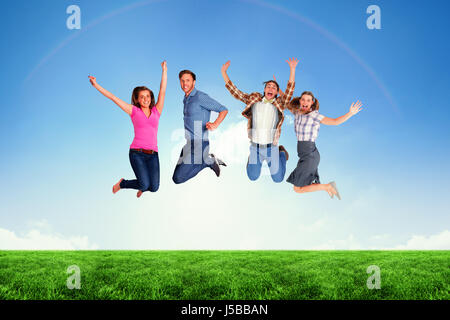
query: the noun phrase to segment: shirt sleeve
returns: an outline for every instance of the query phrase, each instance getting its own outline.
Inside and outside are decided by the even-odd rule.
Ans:
[[[316,110],[317,111],[313,111],[309,113],[309,115],[313,120],[317,122],[321,122],[322,120],[325,116],[321,114]]]
[[[158,118],[160,116],[160,112],[158,110],[156,106],[155,105],[152,109],[152,112],[156,112],[158,114]]]
[[[226,84],[225,86],[230,93],[237,99],[245,103],[246,104],[250,103],[249,102],[250,95],[239,90],[230,79]]]
[[[210,111],[214,111],[219,113],[219,112],[223,111],[228,110],[226,107],[221,104],[204,93],[202,93],[199,98],[199,102],[202,107]]]
[[[133,105],[132,106],[132,111],[130,115],[131,119],[132,118],[136,115],[137,110],[135,110],[139,108]]]

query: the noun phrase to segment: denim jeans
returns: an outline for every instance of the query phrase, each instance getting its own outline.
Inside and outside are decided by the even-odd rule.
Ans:
[[[260,147],[259,145],[252,143],[250,146],[250,152],[249,159],[247,165],[247,174],[250,180],[254,181],[258,179],[261,172],[262,162],[267,161],[271,176],[274,182],[278,183],[283,181],[285,175],[286,169],[286,156],[284,152],[279,152],[278,146],[274,146],[270,144],[265,147]]]
[[[202,170],[207,167],[211,167],[214,162],[213,158],[209,156],[209,140],[200,140],[187,140],[182,150],[172,178],[174,183],[178,184],[183,183],[187,181],[195,176]]]
[[[129,157],[131,165],[137,179],[131,180],[123,180],[120,184],[120,188],[129,189],[135,189],[143,191],[141,192],[148,191],[155,192],[159,189],[160,179],[160,170],[158,153],[148,154],[139,151],[129,150]]]

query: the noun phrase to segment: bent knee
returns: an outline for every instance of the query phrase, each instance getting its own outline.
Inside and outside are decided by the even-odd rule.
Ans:
[[[150,187],[150,183],[147,183],[143,182],[145,183],[140,183],[139,186],[139,190],[141,190],[143,192],[149,189]]]
[[[249,172],[247,172],[248,178],[252,181],[256,181],[259,177],[261,175],[257,174],[253,174]]]
[[[173,182],[176,184],[180,184],[186,181],[184,180],[186,179],[181,179],[183,178],[177,175],[174,175],[172,178]]]
[[[281,183],[283,181],[284,177],[272,177],[273,181],[276,183]]]

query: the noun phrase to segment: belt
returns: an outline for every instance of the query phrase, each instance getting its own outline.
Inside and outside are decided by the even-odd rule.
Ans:
[[[252,145],[259,148],[268,148],[272,146],[271,142],[270,144],[260,144],[252,142],[251,143]]]
[[[152,154],[157,153],[157,151],[144,149],[129,149],[132,151],[138,152],[142,152],[146,154]]]

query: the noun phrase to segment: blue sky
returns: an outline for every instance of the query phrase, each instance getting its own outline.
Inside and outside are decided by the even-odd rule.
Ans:
[[[1,177],[0,248],[13,248],[18,241],[26,248],[29,243],[43,241],[46,249],[52,242],[76,248],[132,249],[334,249],[409,248],[411,243],[429,243],[428,248],[450,248],[448,211],[450,185],[448,140],[450,64],[447,58],[449,49],[447,18],[450,4],[443,1],[306,1],[57,1],[19,2],[2,4],[0,36],[3,41],[1,83],[3,111],[1,119]],[[306,90],[313,91],[320,102],[320,112],[329,117],[344,115],[353,101],[362,100],[364,110],[339,128],[322,125],[317,143],[321,156],[319,170],[322,182],[337,181],[343,201],[330,200],[325,192],[298,196],[287,182],[276,184],[265,174],[256,182],[249,182],[245,172],[248,143],[241,103],[233,98],[225,88],[220,72],[221,64],[231,59],[229,76],[242,91],[262,91],[262,82],[275,75],[284,88],[290,71],[285,60],[290,57],[298,57],[295,96]],[[131,122],[125,113],[90,86],[87,75],[95,75],[100,84],[127,102],[135,85],[146,85],[158,93],[162,59],[168,62],[168,84],[165,107],[160,121],[158,139],[161,167],[161,187],[156,194],[145,193],[141,199],[136,199],[134,191],[124,190],[113,196],[110,188],[120,177],[133,178],[127,151],[134,135]],[[171,180],[176,158],[182,144],[182,94],[177,73],[186,67],[197,73],[197,87],[228,107],[229,114],[211,140],[212,147],[229,165],[218,179],[208,170],[184,185],[174,185]],[[290,114],[287,110],[280,141],[290,153],[286,178],[296,165],[296,140]],[[81,8],[81,30],[68,30],[66,8],[74,3]],[[368,30],[366,8],[373,3],[381,8],[381,30]]]

